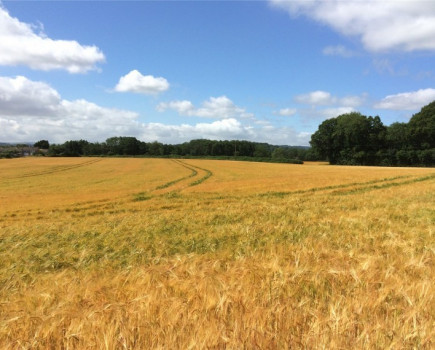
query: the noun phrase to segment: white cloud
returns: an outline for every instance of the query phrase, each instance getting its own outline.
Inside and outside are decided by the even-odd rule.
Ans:
[[[329,105],[335,103],[335,99],[329,92],[321,91],[314,91],[306,94],[302,94],[295,97],[295,101],[302,104],[317,105]]]
[[[169,109],[177,111],[179,114],[184,115],[191,115],[195,110],[195,108],[191,101],[185,100],[181,100],[183,101],[178,101],[164,102],[160,103],[156,108],[157,111],[162,112],[163,112]]]
[[[390,50],[410,51],[419,50],[435,50],[435,43],[433,39],[435,35],[435,2],[418,0],[408,1],[386,1],[382,0],[362,1],[353,1],[331,0],[316,1],[296,0],[291,1],[283,0],[269,0],[271,4],[287,11],[293,16],[304,15],[330,27],[343,35],[359,37],[362,43],[367,50],[375,52]]]
[[[365,93],[358,95],[336,96],[326,91],[318,90],[307,93],[298,95],[294,97],[295,102],[306,106],[298,106],[297,112],[298,116],[304,125],[311,127],[317,126],[319,120],[329,119],[344,114],[357,111],[357,108],[364,104],[367,98],[367,94]],[[296,109],[286,108],[279,111],[281,115],[296,113]]]
[[[359,96],[348,96],[342,97],[337,99],[339,105],[351,107],[358,107],[362,105],[365,101],[367,97],[367,94],[363,93],[365,94],[363,94]]]
[[[284,108],[274,113],[281,116],[291,116],[295,115],[297,111],[296,109],[288,108]]]
[[[435,100],[435,89],[430,88],[426,89],[421,89],[417,91],[410,92],[406,92],[387,96],[374,106],[375,108],[395,110],[417,110],[421,108],[431,102]]]
[[[296,102],[313,106],[336,106],[357,107],[364,103],[366,97],[366,93],[359,96],[355,95],[340,97],[334,96],[330,93],[325,91],[314,91],[304,94],[298,95],[294,98]]]
[[[52,116],[56,115],[60,100],[60,96],[58,92],[45,83],[31,81],[22,76],[18,76],[15,78],[0,77],[0,115],[17,116]]]
[[[193,116],[197,117],[218,119],[235,118],[251,118],[254,116],[250,113],[247,113],[245,109],[237,106],[228,98],[224,95],[219,97],[210,97],[209,100],[204,101],[199,108],[195,107],[192,102],[186,100],[180,101],[163,102],[156,107],[157,111],[162,112],[171,109],[184,116]]]
[[[300,109],[298,112],[304,123],[311,126],[313,128],[317,128],[320,121],[327,119],[334,118],[340,115],[345,114],[356,111],[356,109],[352,107],[327,107],[329,108],[321,107],[316,107],[314,108],[304,109]]]
[[[113,135],[135,133],[140,124],[137,120],[139,114],[129,111],[102,107],[90,102],[83,100],[70,101],[61,99],[59,93],[47,84],[42,82],[32,81],[22,76],[12,78],[0,76],[0,140],[9,141],[32,141],[48,137],[53,142],[62,142],[66,140],[86,138],[90,140],[100,140]]]
[[[112,136],[134,136],[141,140],[148,141],[158,141],[168,143],[178,143],[197,138],[203,138],[223,140],[228,139],[240,139],[277,144],[308,145],[310,133],[304,132],[300,133],[289,127],[274,127],[270,125],[257,124],[251,119],[238,120],[232,117],[226,118],[208,123],[169,125],[161,123],[144,123],[139,120],[139,114],[132,111],[103,107],[82,99],[71,101],[63,99],[57,91],[46,83],[30,80],[25,77],[19,76],[14,78],[6,77],[0,77],[0,141],[7,142],[32,142],[42,139],[47,139],[52,143],[60,143],[70,140],[85,139],[89,141],[102,141]],[[247,112],[219,98],[207,100],[201,108],[212,111],[222,105],[233,108],[238,116]],[[190,104],[183,103],[173,105],[182,110],[191,110]],[[200,110],[193,107],[194,112]]]
[[[170,85],[166,79],[162,77],[156,77],[149,75],[144,76],[140,72],[136,70],[132,70],[126,75],[121,77],[118,83],[115,88],[115,91],[120,92],[131,92],[145,94],[155,94],[163,92],[169,89]]]
[[[345,58],[349,58],[358,55],[353,51],[341,45],[336,45],[338,46],[328,46],[323,49],[323,54],[329,56],[340,56]]]
[[[19,65],[24,65],[37,70],[50,70],[61,69],[66,70],[71,73],[82,73],[96,68],[96,64],[105,61],[105,57],[101,50],[95,46],[83,46],[76,41],[66,40],[54,40],[48,37],[44,34],[38,34],[34,32],[32,25],[21,22],[16,18],[10,16],[8,12],[2,7],[0,2],[0,65],[14,66]]]
[[[229,140],[234,139],[255,141],[256,142],[265,142],[276,145],[300,145],[304,146],[308,145],[311,136],[311,132],[298,132],[290,127],[276,127],[269,125],[258,127],[253,127],[248,125],[244,125],[239,121],[230,117],[229,119],[220,120],[209,123],[200,123],[193,125],[184,124],[180,125],[167,125],[160,123],[154,123],[144,124],[143,139],[148,140],[156,140],[166,143],[179,143],[199,138],[203,138],[217,140]]]
[[[251,139],[253,135],[252,128],[248,126],[243,126],[238,120],[231,118],[211,122],[209,123],[198,123],[194,125],[185,124],[179,125],[168,125],[160,123],[151,123],[144,125],[144,137],[148,139],[156,139],[160,141],[169,143],[180,142],[198,138],[202,138],[218,140],[231,139]]]
[[[318,115],[323,119],[327,119],[336,117],[340,115],[349,113],[357,111],[352,107],[338,107],[336,108],[329,108],[323,109],[318,111]]]

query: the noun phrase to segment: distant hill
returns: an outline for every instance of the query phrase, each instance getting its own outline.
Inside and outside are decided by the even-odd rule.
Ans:
[[[19,144],[20,145],[22,145],[33,146],[34,142],[0,142],[0,146],[15,146]]]

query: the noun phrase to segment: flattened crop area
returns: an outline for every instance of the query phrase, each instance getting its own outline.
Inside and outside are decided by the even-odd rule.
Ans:
[[[432,348],[435,328],[435,244],[435,170],[419,168],[340,167],[317,164],[294,165],[234,162],[230,161],[122,158],[27,158],[0,161],[0,347],[5,349],[26,348],[196,348]]]

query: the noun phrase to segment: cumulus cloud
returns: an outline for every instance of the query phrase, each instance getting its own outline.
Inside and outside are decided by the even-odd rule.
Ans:
[[[376,108],[394,110],[417,110],[421,108],[431,102],[435,100],[435,89],[430,88],[426,89],[421,89],[417,91],[400,93],[393,95],[389,95],[373,106]]]
[[[49,85],[43,82],[33,81],[23,76],[13,77],[0,77],[0,141],[9,142],[32,142],[42,139],[47,139],[51,142],[60,143],[70,140],[85,139],[91,141],[102,141],[112,136],[134,136],[141,140],[148,141],[159,141],[167,143],[178,143],[197,138],[204,138],[221,140],[228,139],[240,139],[278,144],[307,145],[310,133],[298,132],[288,127],[275,127],[268,125],[253,126],[249,124],[251,119],[238,120],[232,117],[217,120],[207,123],[168,125],[161,123],[144,123],[140,121],[138,113],[132,111],[103,107],[83,99],[71,101],[62,99],[59,93]],[[212,110],[225,100],[218,100],[209,99],[201,108]],[[171,107],[181,110],[198,110],[189,105],[182,103]],[[247,113],[233,105],[237,113]]]
[[[18,76],[15,78],[0,77],[0,115],[15,116],[55,116],[61,100],[58,92],[45,83],[31,81],[22,76]]]
[[[308,93],[299,95],[295,97],[295,101],[302,104],[317,105],[329,105],[335,103],[335,99],[329,92],[321,91],[315,91]]]
[[[347,36],[355,36],[359,38],[366,49],[373,52],[393,50],[407,51],[422,50],[435,50],[435,43],[433,39],[435,35],[435,1],[386,1],[382,0],[364,1],[353,1],[331,0],[316,1],[296,0],[291,1],[283,0],[269,0],[271,4],[287,11],[293,16],[303,15],[329,26],[336,31]]]
[[[45,71],[59,69],[66,70],[71,73],[83,73],[96,68],[96,64],[105,61],[105,57],[101,50],[95,46],[85,46],[80,44],[76,41],[66,40],[56,40],[49,38],[44,33],[35,33],[33,25],[21,22],[17,18],[11,17],[7,11],[2,7],[0,2],[0,65],[14,66],[21,65],[27,66],[33,69]]]
[[[251,139],[254,134],[251,127],[242,125],[239,121],[233,118],[227,118],[229,119],[220,120],[209,123],[198,123],[194,125],[185,124],[177,125],[168,125],[160,123],[151,123],[144,125],[144,134],[147,138],[156,139],[160,141],[170,143],[187,141],[193,139],[202,138],[218,140],[233,139]]]
[[[353,107],[353,108],[361,106],[365,101],[367,97],[367,94],[365,93],[361,94],[363,95],[355,96],[345,96],[337,99],[339,105],[351,107]]]
[[[166,143],[180,143],[194,139],[203,138],[217,140],[230,140],[234,139],[255,141],[281,145],[300,145],[304,146],[308,145],[311,136],[311,132],[298,132],[290,127],[275,127],[270,125],[259,127],[255,127],[248,125],[244,125],[239,121],[233,118],[220,120],[209,123],[200,123],[193,125],[186,124],[176,125],[168,125],[160,123],[149,123],[143,125],[143,139],[148,140],[156,140]]]
[[[211,97],[202,103],[200,107],[195,107],[192,102],[186,100],[180,101],[162,102],[156,107],[157,111],[162,112],[168,110],[174,110],[181,115],[186,116],[193,116],[197,117],[218,119],[235,118],[250,118],[254,117],[251,113],[247,113],[246,110],[236,105],[226,96],[221,96],[219,97]]]
[[[296,114],[297,110],[292,108],[284,108],[274,113],[281,116],[292,116]]]
[[[306,124],[310,125],[314,122],[318,123],[319,120],[322,120],[336,117],[343,114],[357,111],[357,108],[364,104],[368,95],[364,93],[360,95],[351,95],[342,97],[338,96],[335,96],[328,92],[319,90],[295,96],[294,100],[298,103],[303,105],[307,105],[307,107],[298,108],[298,114]]]
[[[169,89],[170,85],[166,79],[162,77],[156,77],[149,75],[144,76],[137,70],[132,70],[126,75],[121,77],[118,83],[115,88],[115,91],[120,92],[129,92],[145,94],[155,94],[163,92]]]
[[[156,107],[156,111],[163,112],[169,109],[177,111],[179,114],[184,115],[194,115],[195,108],[191,101],[185,100],[180,100],[178,101],[162,102]]]
[[[305,104],[313,106],[326,106],[337,105],[349,107],[357,107],[361,105],[364,101],[366,97],[366,94],[351,96],[340,97],[334,96],[328,92],[319,90],[304,94],[298,95],[293,99],[300,104]]]
[[[352,107],[326,107],[328,108],[323,107],[319,108],[320,107],[311,108],[301,109],[298,112],[304,123],[310,126],[314,129],[318,127],[319,121],[327,119],[334,118],[340,115],[345,114],[358,111]]]
[[[85,100],[68,101],[62,99],[58,92],[46,83],[30,80],[22,76],[18,76],[14,78],[6,77],[0,77],[0,140],[7,141],[32,141],[48,137],[53,142],[60,142],[70,139],[88,138],[90,140],[96,140],[116,134],[129,134],[136,131],[139,125],[137,113],[129,111],[102,107]]]

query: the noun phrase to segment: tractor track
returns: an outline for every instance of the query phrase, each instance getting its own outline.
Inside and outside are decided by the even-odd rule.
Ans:
[[[61,166],[53,167],[49,169],[43,171],[37,172],[32,172],[26,173],[18,176],[3,178],[9,180],[26,178],[33,177],[48,175],[66,171],[83,167],[102,161],[102,159],[92,159],[94,160],[89,160],[81,163],[65,166]]]

